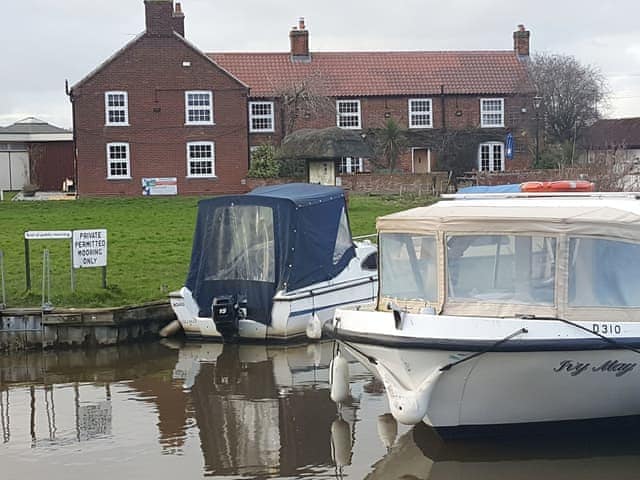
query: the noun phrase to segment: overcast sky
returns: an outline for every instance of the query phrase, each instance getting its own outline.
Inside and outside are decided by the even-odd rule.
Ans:
[[[182,0],[186,37],[203,51],[289,51],[288,32],[300,16],[305,17],[312,51],[398,50],[503,50],[512,48],[512,33],[521,22],[531,31],[531,52],[549,52],[573,55],[582,63],[598,66],[608,79],[612,94],[606,116],[610,118],[640,116],[640,3],[636,0],[540,0],[527,2],[486,0],[264,0],[258,1]],[[25,117],[34,116],[64,128],[71,128],[71,108],[64,89],[65,78],[73,85],[144,29],[144,0],[8,0],[2,3],[3,26],[0,53],[0,126],[6,126]]]

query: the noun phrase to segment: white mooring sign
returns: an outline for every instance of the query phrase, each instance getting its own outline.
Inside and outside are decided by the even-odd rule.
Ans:
[[[72,244],[73,268],[105,267],[107,264],[107,229],[95,229],[93,230],[73,230]]]

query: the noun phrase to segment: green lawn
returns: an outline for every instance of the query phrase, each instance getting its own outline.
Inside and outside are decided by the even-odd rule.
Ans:
[[[7,306],[40,306],[42,301],[42,259],[44,248],[49,249],[52,267],[51,284],[51,303],[58,307],[83,307],[128,305],[166,298],[166,293],[183,285],[188,270],[198,197],[172,197],[167,198],[99,199],[83,199],[74,201],[23,202],[0,202],[0,249],[4,254],[4,265]],[[69,240],[30,240],[32,291],[26,291],[25,274],[24,232],[30,230],[71,230],[106,228],[108,232],[108,251],[107,290],[101,288],[101,268],[76,269],[76,291],[72,294],[70,286]],[[433,199],[402,197],[372,197],[352,194],[349,199],[349,214],[354,236],[375,233],[375,217],[427,203]]]

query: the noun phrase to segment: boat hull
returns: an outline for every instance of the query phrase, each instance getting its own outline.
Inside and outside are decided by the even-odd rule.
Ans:
[[[620,337],[610,342],[573,324],[551,321],[535,320],[446,317],[434,315],[415,315],[406,317],[404,327],[395,328],[392,313],[339,310],[331,332],[341,345],[384,383],[391,411],[400,422],[412,424],[420,421],[439,429],[473,428],[503,425],[583,420],[640,415],[640,353],[634,348],[640,342],[636,323],[620,323]],[[442,338],[428,333],[448,329],[451,335]],[[363,326],[359,332],[354,325]]]
[[[322,324],[330,321],[333,317],[336,308],[368,304],[374,300],[377,293],[377,275],[370,275],[333,284],[329,283],[298,291],[278,293],[274,298],[270,325],[250,319],[240,319],[238,323],[238,339],[285,341],[292,341],[307,337],[307,327],[314,317]],[[211,317],[198,317],[199,308],[188,289],[184,286],[180,291],[172,293],[170,297],[172,307],[187,337],[201,339],[222,340],[222,337]]]

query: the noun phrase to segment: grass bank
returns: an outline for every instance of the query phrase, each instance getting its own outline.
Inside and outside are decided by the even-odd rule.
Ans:
[[[24,202],[0,202],[0,248],[3,252],[7,303],[9,307],[42,305],[42,256],[45,248],[50,251],[51,265],[51,302],[58,307],[85,307],[130,305],[166,298],[167,293],[183,285],[188,270],[198,197],[150,198],[126,199],[82,199],[75,201]],[[70,286],[69,240],[30,240],[32,289],[26,291],[24,256],[24,232],[31,230],[72,230],[106,228],[108,233],[107,289],[101,288],[101,268],[76,269],[76,291],[72,294]],[[350,220],[354,237],[375,232],[375,217],[427,203],[426,198],[388,196],[382,197],[351,195],[349,199]]]

